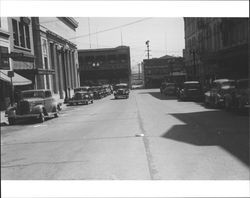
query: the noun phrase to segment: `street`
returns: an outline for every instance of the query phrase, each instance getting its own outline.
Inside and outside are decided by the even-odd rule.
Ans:
[[[95,179],[116,180],[130,179],[135,180],[190,180],[194,179],[221,180],[244,180],[249,179],[249,117],[218,109],[206,109],[202,104],[194,102],[181,102],[174,98],[161,95],[158,89],[146,89],[144,90],[131,90],[129,99],[122,99],[114,100],[112,95],[94,102],[94,104],[65,107],[60,113],[58,118],[49,119],[43,123],[19,123],[14,126],[1,126],[1,171],[3,180],[35,180],[66,179],[89,180]]]

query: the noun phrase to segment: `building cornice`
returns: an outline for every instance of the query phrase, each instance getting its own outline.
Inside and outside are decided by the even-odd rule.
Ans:
[[[3,37],[8,39],[10,37],[10,33],[6,31],[0,29],[0,37]]]

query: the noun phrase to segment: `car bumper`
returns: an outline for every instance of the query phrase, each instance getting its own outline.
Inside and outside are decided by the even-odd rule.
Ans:
[[[9,118],[22,119],[35,118],[39,118],[40,116],[40,114],[26,114],[24,115],[16,115],[6,116]]]
[[[127,98],[129,96],[127,95],[115,95],[116,98]]]

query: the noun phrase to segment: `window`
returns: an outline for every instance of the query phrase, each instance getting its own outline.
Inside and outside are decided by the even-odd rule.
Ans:
[[[21,46],[19,47],[30,49],[31,47],[30,42],[30,38],[29,25],[22,22],[17,22],[17,20],[13,19],[12,18],[13,35],[14,45],[17,46]]]
[[[52,96],[50,91],[45,91],[45,97],[47,98]]]
[[[29,50],[31,48],[30,43],[30,39],[29,26],[27,25],[25,25],[25,29],[26,41],[26,46]]]
[[[25,48],[25,38],[24,27],[22,23],[19,23],[19,27],[20,37],[20,46]]]
[[[18,30],[17,21],[13,19],[12,19],[13,33],[14,45],[20,46],[19,45]]]

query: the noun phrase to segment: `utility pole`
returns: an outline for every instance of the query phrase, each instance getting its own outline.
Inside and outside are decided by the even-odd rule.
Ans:
[[[149,54],[150,50],[149,49],[149,40],[146,41],[147,51],[146,49],[147,53],[147,57],[149,60],[150,55]]]
[[[141,78],[141,74],[140,76],[141,72],[140,67],[141,66],[139,62],[138,67],[138,71],[139,75],[138,78],[140,81]]]
[[[91,42],[90,29],[90,19],[88,17],[88,24],[89,36],[89,40],[90,50],[91,48]]]

